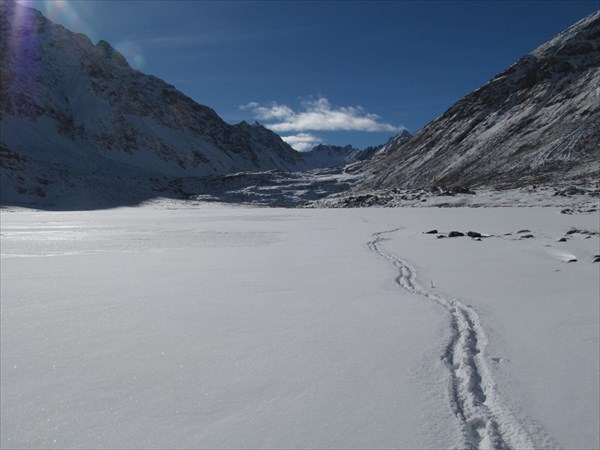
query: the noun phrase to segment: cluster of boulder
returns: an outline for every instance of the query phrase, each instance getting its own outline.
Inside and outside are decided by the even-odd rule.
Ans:
[[[568,186],[568,187],[556,190],[553,196],[558,196],[569,197],[577,195],[588,195],[591,197],[600,197],[600,189],[597,188],[593,189],[586,189],[581,187],[573,186]]]
[[[433,229],[428,231],[423,232],[423,234],[435,235],[439,239],[444,238],[465,237],[469,237],[474,240],[480,241],[484,238],[492,237],[492,235],[482,233],[474,231],[463,232],[454,230],[444,234],[437,229]],[[566,232],[564,236],[557,240],[560,242],[565,242],[576,234],[586,235],[585,239],[589,239],[593,235],[598,235],[596,231],[583,230],[572,228]],[[518,237],[519,240],[536,238],[529,229],[521,229],[515,233]],[[593,260],[594,263],[600,262],[600,255],[594,255]],[[570,263],[577,262],[577,258],[573,257],[565,261]],[[503,236],[513,236],[513,232],[507,233]]]
[[[458,194],[463,194],[474,195],[477,193],[468,187],[464,186],[457,186],[448,188],[446,187],[434,186],[430,191],[433,195],[440,196],[454,196]]]
[[[451,231],[446,234],[441,233],[436,229],[428,231],[424,234],[436,234],[438,239],[447,237],[451,238],[456,237],[462,237],[466,236],[476,240],[480,241],[484,238],[490,237],[490,235],[484,234],[474,231],[469,231],[465,233],[460,231]]]

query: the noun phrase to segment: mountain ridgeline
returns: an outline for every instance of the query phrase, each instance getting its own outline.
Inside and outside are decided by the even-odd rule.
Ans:
[[[301,154],[293,149],[276,134],[258,124],[228,125],[210,108],[197,103],[160,79],[132,69],[121,54],[104,41],[93,44],[87,36],[72,32],[48,20],[37,10],[20,5],[11,0],[2,0],[1,5],[0,39],[1,61],[0,116],[1,120],[0,151],[2,178],[2,204],[29,197],[39,202],[54,201],[59,202],[76,193],[85,202],[95,196],[103,197],[136,191],[142,196],[153,195],[152,181],[164,177],[212,176],[233,173],[271,170],[296,171],[311,168]]]
[[[369,163],[358,190],[368,190],[402,188],[427,188],[435,186],[479,186],[505,188],[536,184],[585,183],[598,183],[600,162],[600,12],[596,12],[580,21],[519,60],[482,87],[469,94],[451,107],[442,115],[419,131],[409,140],[397,143],[387,150],[383,156]]]
[[[515,187],[530,184],[597,183],[599,170],[600,114],[599,98],[600,74],[600,11],[587,17],[513,64],[485,85],[465,97],[412,137],[406,130],[383,145],[361,151],[349,145],[345,147],[321,145],[306,153],[297,152],[273,132],[257,123],[226,124],[211,108],[198,104],[166,82],[131,68],[124,57],[104,40],[94,44],[87,36],[72,32],[46,19],[40,12],[8,0],[0,1],[0,204],[74,209],[137,203],[158,196],[210,197],[212,187],[222,190],[221,176],[229,186],[260,180],[263,203],[268,203],[267,191],[291,189],[283,174],[337,166],[348,166],[343,170],[325,170],[290,176],[301,195],[289,194],[294,198],[314,199],[344,190],[362,191],[441,186]],[[306,181],[321,175],[329,187],[323,190],[321,180]]]

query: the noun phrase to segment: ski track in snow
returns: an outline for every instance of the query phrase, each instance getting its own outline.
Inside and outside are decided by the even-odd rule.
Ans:
[[[443,296],[427,290],[416,282],[417,273],[415,269],[407,262],[381,248],[380,243],[390,239],[383,236],[399,231],[401,228],[373,233],[373,239],[367,243],[370,249],[393,264],[398,270],[399,274],[396,278],[396,283],[408,292],[428,298],[443,307],[450,315],[451,337],[441,358],[450,372],[449,400],[452,411],[458,420],[464,441],[460,444],[460,448],[475,449],[511,449],[536,448],[533,438],[513,414],[503,404],[496,389],[491,370],[486,363],[487,338],[478,315],[472,307],[464,304],[454,298]]]

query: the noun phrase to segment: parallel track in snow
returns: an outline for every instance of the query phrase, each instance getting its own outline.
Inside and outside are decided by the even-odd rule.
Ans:
[[[486,361],[487,338],[478,315],[472,307],[468,306],[453,298],[443,296],[426,289],[416,281],[417,272],[409,263],[382,249],[381,242],[389,239],[384,236],[401,230],[394,229],[373,233],[373,240],[368,242],[369,248],[394,265],[399,272],[395,282],[408,292],[422,296],[435,302],[444,308],[450,315],[451,337],[441,357],[450,373],[449,400],[452,411],[458,420],[464,441],[460,444],[460,448],[475,449],[517,449],[537,447],[527,430],[503,404],[496,389],[491,372]]]

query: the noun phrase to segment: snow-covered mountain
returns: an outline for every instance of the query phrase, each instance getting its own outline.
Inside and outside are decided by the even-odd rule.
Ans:
[[[314,147],[309,151],[301,153],[307,164],[312,168],[347,167],[347,170],[354,172],[360,171],[360,168],[368,161],[375,157],[380,156],[396,146],[409,140],[412,136],[407,130],[403,130],[400,134],[392,137],[384,144],[363,149],[358,149],[350,145],[340,146],[321,144]]]
[[[598,181],[600,158],[600,11],[580,21],[521,59],[480,88],[465,97],[407,141],[392,144],[383,157],[374,159],[367,167],[361,190],[442,186],[489,186],[504,187],[544,183]]]
[[[360,159],[363,152],[362,150],[355,148],[351,145],[343,146],[328,145],[324,144],[319,144],[309,151],[302,153],[303,157],[311,167],[317,168],[322,167],[344,166],[353,163]]]
[[[7,0],[1,2],[1,87],[0,114],[1,122],[0,147],[3,199],[19,196],[48,194],[60,184],[65,191],[72,191],[80,181],[92,178],[117,177],[125,184],[134,176],[203,176],[245,171],[276,170],[299,170],[307,167],[303,158],[276,134],[257,124],[241,123],[233,126],[226,123],[210,108],[200,105],[160,79],[132,69],[121,54],[104,41],[93,44],[87,36],[72,32],[48,20],[38,11]],[[137,185],[133,189],[147,189]]]
[[[94,45],[86,35],[74,33],[46,19],[39,11],[5,0],[0,2],[0,204],[23,204],[76,208],[139,202],[158,195],[173,196],[183,195],[187,198],[215,197],[208,189],[219,184],[218,199],[225,190],[229,199],[230,178],[221,183],[219,177],[232,174],[235,180],[256,180],[252,173],[262,174],[260,195],[285,187],[285,197],[314,200],[352,186],[362,177],[358,190],[476,186],[497,187],[598,181],[600,129],[600,11],[584,19],[524,57],[482,87],[464,98],[414,136],[405,131],[381,146],[364,149],[321,145],[306,153],[298,153],[273,132],[256,123],[226,124],[211,108],[200,105],[160,79],[132,69],[122,55],[103,40]],[[339,171],[345,178],[334,182],[334,187],[307,192],[323,182],[319,170],[285,178],[281,173],[334,166],[347,166]],[[319,179],[314,183],[306,182],[314,173]]]

